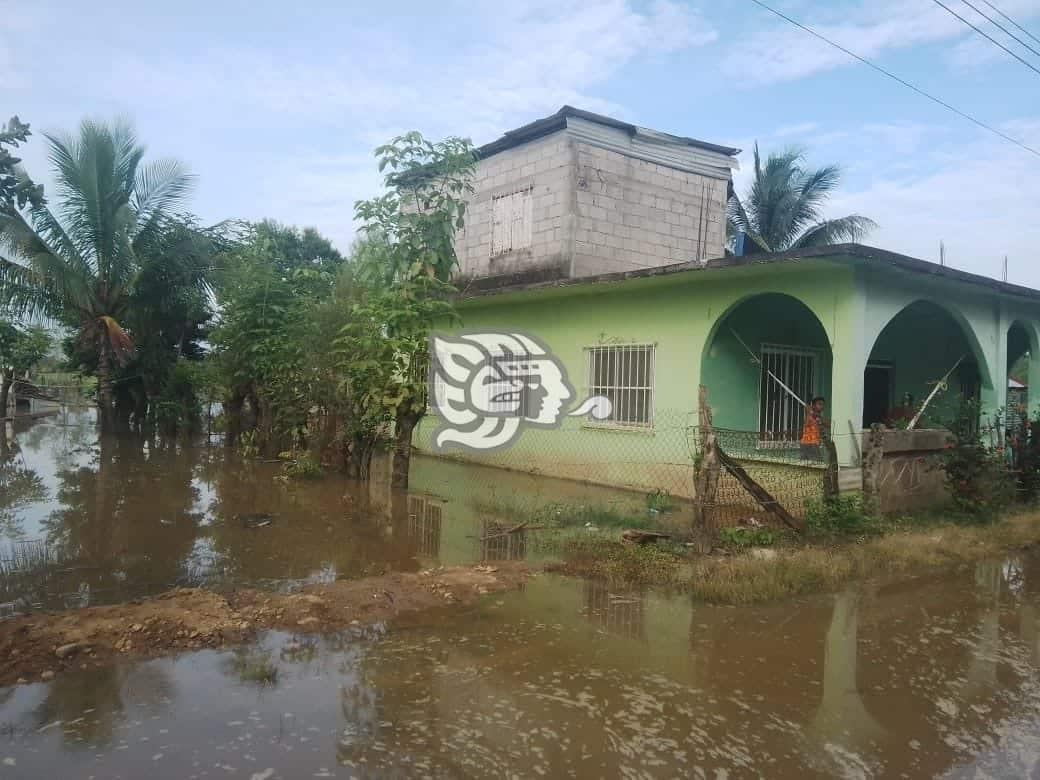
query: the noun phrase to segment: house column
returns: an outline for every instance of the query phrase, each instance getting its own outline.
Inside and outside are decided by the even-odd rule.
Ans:
[[[866,297],[864,291],[857,286],[850,295],[835,306],[832,327],[832,390],[833,398],[829,400],[831,429],[840,465],[859,465],[864,399],[864,374],[867,358],[864,336],[866,323]]]

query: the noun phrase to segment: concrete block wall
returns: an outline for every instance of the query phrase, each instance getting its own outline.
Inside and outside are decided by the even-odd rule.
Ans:
[[[474,193],[469,203],[464,229],[457,235],[456,248],[460,267],[457,275],[464,279],[501,276],[522,272],[541,271],[550,276],[565,277],[570,273],[573,238],[573,209],[572,202],[574,166],[573,151],[564,131],[501,152],[479,161],[473,183]],[[491,257],[493,198],[532,187],[532,239],[530,247]]]
[[[575,142],[577,167],[576,176],[576,207],[577,213],[572,273],[576,277],[631,270],[723,256],[727,181],[680,170],[585,143]]]
[[[564,130],[490,156],[478,162],[465,227],[458,235],[456,247],[460,266],[457,277],[462,284],[498,278],[523,281],[586,276],[719,257],[724,253],[727,181],[630,156],[580,140]],[[532,190],[531,246],[496,256],[491,255],[493,199],[528,188]]]

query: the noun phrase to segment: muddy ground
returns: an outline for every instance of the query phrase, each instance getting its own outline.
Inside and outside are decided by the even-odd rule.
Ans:
[[[302,633],[332,632],[353,624],[385,621],[396,616],[451,604],[471,603],[484,594],[518,588],[531,574],[523,564],[504,563],[491,566],[438,568],[418,573],[399,573],[308,587],[289,596],[249,589],[220,593],[199,589],[175,589],[146,600],[58,613],[28,615],[0,622],[0,686],[50,679],[65,670],[90,668],[107,664],[119,657],[151,657],[179,651],[221,646],[243,642],[262,629],[279,629]]]

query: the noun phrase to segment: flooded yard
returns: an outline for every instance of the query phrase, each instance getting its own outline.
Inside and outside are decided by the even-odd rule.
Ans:
[[[1040,772],[1040,558],[1024,554],[948,575],[757,607],[709,607],[682,596],[612,589],[604,584],[542,574],[515,592],[491,594],[472,605],[421,612],[387,625],[356,626],[326,637],[270,631],[245,646],[121,664],[0,690],[0,778],[114,778],[497,777],[1031,777]],[[19,428],[0,459],[0,527],[4,610],[69,609],[136,598],[183,584],[290,591],[304,584],[486,560],[540,558],[533,537],[522,542],[482,539],[494,507],[584,501],[640,504],[641,497],[419,458],[410,495],[392,495],[376,481],[365,489],[336,477],[284,486],[278,464],[243,462],[216,446],[151,447],[129,438],[98,443],[90,419],[56,417]]]

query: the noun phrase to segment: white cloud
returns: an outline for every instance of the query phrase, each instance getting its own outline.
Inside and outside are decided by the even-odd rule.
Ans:
[[[804,8],[792,13],[792,17],[829,39],[868,59],[874,59],[889,51],[947,40],[976,35],[967,26],[937,5],[923,0],[911,3],[904,0],[866,0],[851,6],[833,6],[821,11],[819,7]],[[746,87],[800,79],[824,71],[857,63],[850,56],[763,10],[763,24],[758,30],[745,38],[740,47],[734,47],[723,62],[724,71]],[[1038,0],[1004,0],[1002,10],[1014,17],[1026,18],[1040,11]],[[969,64],[973,55],[981,65],[980,51],[975,45],[965,42],[966,48],[953,57],[961,65]],[[981,25],[989,24],[964,6],[961,15]]]
[[[594,90],[635,60],[652,58],[715,41],[718,33],[693,9],[678,0],[652,0],[645,4],[630,0],[535,0],[526,4],[474,5],[467,10],[465,43],[451,50],[425,50],[407,45],[409,35],[378,35],[367,29],[346,34],[338,51],[318,50],[298,58],[282,52],[237,45],[219,50],[182,51],[159,58],[152,53],[131,55],[111,71],[103,90],[110,95],[133,95],[135,103],[153,101],[153,107],[250,133],[255,126],[286,128],[293,143],[256,161],[254,170],[241,172],[234,186],[249,189],[248,216],[274,214],[285,220],[313,224],[345,246],[353,234],[353,203],[377,193],[380,180],[368,150],[393,136],[416,127],[429,136],[464,135],[482,144],[505,131],[557,110],[563,103],[624,117],[623,107],[594,96]],[[225,185],[209,177],[234,178],[236,161],[220,160],[200,182],[206,204],[222,202],[213,191]],[[365,153],[342,157],[343,149]]]
[[[1035,208],[1040,199],[1040,159],[1002,141],[976,134],[952,141],[938,129],[932,133],[918,132],[912,167],[897,171],[886,165],[877,166],[878,172],[857,188],[843,190],[829,203],[830,215],[857,213],[869,216],[880,224],[880,229],[867,238],[867,243],[927,259],[936,259],[940,239],[945,243],[949,265],[960,269],[998,277],[1004,255],[1010,257],[1010,281],[1040,287],[1040,267],[1034,261],[1039,238]],[[1006,124],[1002,129],[1036,146],[1040,141],[1040,117]]]

